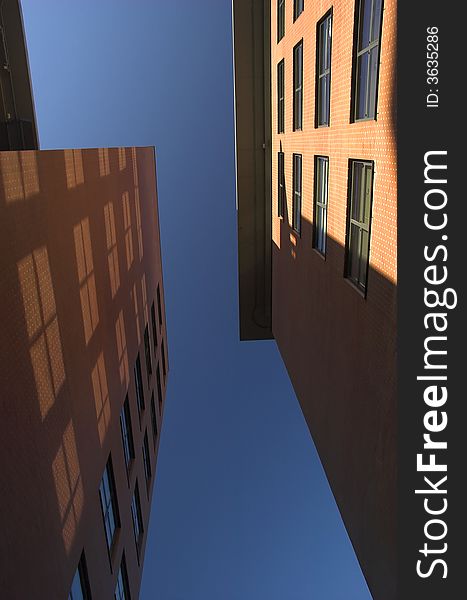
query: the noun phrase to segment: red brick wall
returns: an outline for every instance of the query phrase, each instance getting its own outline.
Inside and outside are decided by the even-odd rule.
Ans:
[[[350,124],[352,64],[355,0],[305,1],[305,10],[293,24],[293,0],[286,0],[286,36],[276,44],[276,2],[271,2],[272,82],[273,331],[357,554],[375,598],[395,598],[396,458],[396,289],[397,208],[395,94],[396,39],[396,1],[386,0],[384,4],[377,120]],[[343,277],[349,159],[374,160],[375,169],[369,274],[366,299]],[[333,7],[330,127],[315,129],[315,90],[316,24]],[[329,156],[329,186],[326,260],[312,248],[314,155]],[[303,131],[292,132],[292,106],[293,48],[303,38],[304,55],[303,106]],[[292,232],[292,156],[294,152],[303,154],[302,236]],[[285,220],[277,217],[277,153],[281,148],[285,155],[287,214]],[[277,63],[285,58],[285,134],[277,134]]]
[[[150,391],[155,388],[155,366],[160,357],[162,335],[167,352],[165,316],[155,356],[151,340],[153,372],[148,386],[144,348],[144,326],[148,318],[151,338],[150,308],[159,282],[164,312],[154,156],[153,148],[102,149],[0,153],[0,281],[2,313],[0,427],[0,470],[2,474],[0,555],[2,594],[9,598],[66,598],[84,547],[93,598],[112,598],[123,549],[125,553],[132,597],[138,597],[142,564],[138,565],[130,508],[136,477],[139,485],[144,526],[143,553],[146,539],[157,451],[153,443],[150,408]],[[105,539],[98,489],[109,453],[112,457],[122,527],[110,565]],[[119,416],[128,389],[136,458],[128,481],[124,461]],[[133,370],[138,349],[141,361],[146,407],[139,426]],[[144,430],[148,431],[152,471],[152,483],[147,494],[142,455]]]

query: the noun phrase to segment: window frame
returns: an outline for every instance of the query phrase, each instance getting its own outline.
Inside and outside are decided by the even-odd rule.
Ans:
[[[153,343],[154,352],[155,354],[158,346],[157,326],[156,323],[155,307],[155,303],[153,300],[151,307],[151,323],[152,327]]]
[[[118,504],[117,494],[114,475],[111,455],[109,454],[99,486],[99,494],[104,530],[104,535],[108,552],[110,564],[112,569],[112,555],[117,542],[118,532],[121,526]],[[114,527],[109,545],[106,522],[109,506],[112,508],[112,516],[114,523]],[[105,476],[107,476],[110,499],[110,504],[106,504],[105,508],[102,489],[106,487],[103,485]]]
[[[145,356],[147,375],[147,381],[148,389],[150,386],[150,381],[152,373],[152,361],[150,345],[149,336],[149,324],[147,323],[144,330],[144,344]]]
[[[295,22],[302,13],[304,10],[304,0],[294,0],[293,5],[293,22]]]
[[[140,353],[138,352],[135,362],[133,371],[134,371],[135,388],[136,392],[136,398],[140,423],[141,427],[141,416],[145,408],[144,393],[142,375],[141,362],[140,357]]]
[[[114,599],[117,600],[131,600],[131,596],[128,575],[127,569],[126,565],[125,552],[123,551],[119,569],[116,580],[116,584],[114,594]],[[120,579],[121,579],[123,590],[123,596],[119,595],[117,598],[117,589]]]
[[[75,598],[72,594],[73,590],[73,586],[77,576],[79,581],[81,596],[82,600],[92,600],[92,598],[87,567],[84,549],[83,549],[70,587],[70,591],[68,595],[68,600],[79,600],[79,598]]]
[[[159,413],[162,418],[163,410],[163,405],[162,390],[161,379],[159,362],[158,361],[156,368],[156,384],[158,396],[159,412]]]
[[[381,3],[379,25],[379,34],[377,40],[370,41],[368,45],[359,50],[361,32],[364,12],[362,6],[364,7],[366,0],[356,0],[355,7],[354,32],[353,57],[352,73],[351,118],[352,123],[377,120],[378,112],[380,66],[381,56],[381,48],[382,28],[384,9],[384,0],[368,0],[371,4],[370,13],[370,23],[372,23],[375,4],[380,1]],[[374,81],[374,114],[369,116],[368,105],[371,95],[370,84],[371,61],[368,59],[366,91],[365,97],[366,113],[364,117],[358,117],[357,113],[358,107],[359,83],[358,71],[359,58],[368,52],[369,55],[374,48],[378,48],[376,55],[377,65],[376,73]]]
[[[285,187],[285,157],[284,152],[280,151],[278,153],[278,217],[283,219],[285,216],[285,204],[286,200]]]
[[[140,564],[140,552],[143,539],[144,535],[144,526],[141,506],[141,502],[139,490],[138,480],[136,478],[133,494],[131,500],[130,506],[130,510],[132,518],[133,530],[137,553],[138,564]],[[137,536],[136,524],[138,528],[138,534]]]
[[[280,134],[285,132],[285,59],[282,59],[277,65],[277,133]]]
[[[370,261],[372,216],[374,192],[375,166],[375,162],[367,159],[349,159],[348,194],[345,247],[344,276],[361,295],[366,299],[368,290],[368,277]],[[363,221],[358,221],[352,217],[354,197],[354,181],[355,165],[360,164],[365,168],[371,167],[371,178],[368,217],[368,225]],[[352,226],[359,228],[359,238],[361,235],[361,231],[366,231],[368,238],[368,245],[366,251],[366,264],[364,270],[364,284],[361,283],[360,278],[355,278],[350,275],[351,265],[351,252]],[[361,191],[365,189],[365,177],[362,177],[362,186]],[[360,239],[359,261],[362,261],[361,243]],[[366,200],[363,196],[363,204]],[[359,201],[362,202],[362,197]]]
[[[127,394],[120,413],[120,424],[122,439],[122,444],[127,475],[128,477],[135,459],[134,440],[132,428],[131,413],[128,394]]]
[[[304,70],[303,59],[304,55],[303,50],[303,38],[293,47],[293,96],[292,94],[293,102],[293,131],[303,131],[303,74]],[[300,70],[297,69],[297,53],[300,48],[300,60],[301,58]],[[298,72],[300,76],[300,83],[298,83],[296,75]],[[299,97],[299,102],[297,101],[297,97]],[[299,105],[300,110],[297,109]]]
[[[331,67],[332,61],[332,48],[333,14],[333,7],[317,22],[316,37],[316,64],[315,71],[316,75],[315,88],[315,128],[330,127],[331,117],[330,110],[331,106],[330,102],[331,94],[331,85],[332,71]],[[329,59],[329,63],[328,68],[321,73],[320,71],[321,53],[321,28],[328,19],[331,33],[329,37],[329,47],[328,51]],[[327,122],[320,122],[321,96],[321,83],[326,77],[328,82],[327,93]]]
[[[292,229],[301,237],[301,224],[303,192],[303,155],[300,153],[293,153],[292,157],[293,163],[292,169],[293,173],[293,192],[292,215]],[[296,167],[296,159],[300,165],[300,176],[297,178]],[[296,186],[298,180],[299,182],[299,191]],[[296,216],[298,211],[298,217]]]
[[[313,212],[313,235],[312,246],[321,256],[326,257],[327,243],[327,221],[328,213],[329,191],[329,157],[322,155],[316,155],[314,163],[314,189]],[[323,237],[323,241],[322,248],[318,243],[318,236],[317,231],[319,208],[321,208],[321,214],[324,214],[323,223],[321,230]],[[326,165],[325,174],[325,182],[324,186],[320,185],[320,181],[318,176],[319,170],[318,164],[321,162]],[[319,200],[320,190],[323,190],[324,196],[324,200]]]
[[[285,0],[277,0],[277,44],[281,41],[285,35]]]
[[[151,481],[152,476],[152,472],[150,456],[148,436],[147,427],[143,439],[142,453],[143,455],[143,464],[146,482],[147,490],[149,494],[149,489]]]
[[[154,389],[151,394],[150,405],[151,403],[151,419],[153,436],[154,450],[156,449],[158,434],[158,429],[156,411],[154,393]]]

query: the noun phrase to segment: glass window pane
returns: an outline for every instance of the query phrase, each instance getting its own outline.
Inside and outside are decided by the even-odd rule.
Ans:
[[[79,569],[77,569],[73,580],[69,596],[69,600],[84,600],[84,596],[81,583],[81,579]]]
[[[369,55],[367,52],[357,58],[357,74],[356,83],[357,87],[356,89],[357,93],[356,104],[356,119],[367,118],[367,95],[368,77]]]
[[[370,32],[371,24],[372,0],[360,0],[360,4],[359,21],[360,25],[359,34],[359,39],[358,50],[361,50],[369,45],[370,41],[370,37],[371,31]]]
[[[377,46],[370,51],[370,55],[368,92],[368,97],[367,118],[374,118],[376,114],[376,103],[377,91],[379,59],[379,47]]]
[[[363,193],[362,204],[362,214],[361,221],[369,227],[370,219],[371,204],[372,186],[372,165],[365,165],[364,170],[364,177],[362,195]]]
[[[349,277],[357,283],[359,279],[360,269],[360,231],[361,231],[359,227],[351,223],[349,230],[349,243],[348,266],[349,264],[348,275]]]
[[[371,41],[376,41],[380,38],[381,20],[381,16],[382,0],[373,0],[373,11],[371,33]]]
[[[360,266],[359,283],[363,286],[361,287],[366,287],[367,270],[369,251],[369,235],[367,231],[361,230],[361,255]]]
[[[353,165],[353,184],[352,188],[351,211],[351,218],[356,221],[361,221],[361,203],[360,201],[362,188],[363,164],[355,162]]]

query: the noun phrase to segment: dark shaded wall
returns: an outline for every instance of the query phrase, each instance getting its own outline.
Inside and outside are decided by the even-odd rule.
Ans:
[[[167,349],[156,184],[154,148],[118,148],[106,149],[0,152],[0,273],[1,307],[4,318],[1,341],[0,454],[1,487],[0,494],[0,580],[4,598],[37,598],[65,598],[84,548],[93,598],[111,598],[124,550],[133,598],[138,596],[158,446],[151,427],[150,394],[155,393],[158,432],[162,426],[157,397],[156,364],[161,362],[161,339]],[[112,458],[121,524],[112,556],[107,553],[98,489],[109,454]],[[119,416],[127,392],[129,397],[136,459],[127,478],[122,443]],[[138,480],[145,534],[138,561],[129,503]],[[156,285],[160,284],[163,324],[158,329],[158,347],[152,345],[150,306],[156,299]],[[141,361],[146,408],[138,419],[133,369],[138,351]],[[147,429],[153,478],[146,487],[142,454],[143,436]],[[144,328],[149,319],[152,375],[148,381],[144,349]],[[166,395],[161,363],[162,394]]]

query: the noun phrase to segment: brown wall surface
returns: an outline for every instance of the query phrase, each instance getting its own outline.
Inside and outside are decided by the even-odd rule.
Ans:
[[[363,571],[375,599],[394,599],[396,579],[396,286],[397,213],[395,82],[396,54],[396,1],[384,2],[377,120],[351,123],[351,89],[355,0],[304,2],[304,12],[293,23],[293,1],[286,0],[285,37],[277,44],[276,2],[271,2],[271,29],[272,51],[271,72],[273,145],[272,149],[273,331]],[[374,160],[374,186],[369,273],[366,298],[343,276],[348,192],[349,159]],[[316,23],[333,7],[330,127],[315,128]],[[316,155],[329,156],[329,185],[326,259],[312,248],[314,161]],[[302,39],[304,52],[303,107],[303,131],[292,131],[293,47]],[[294,152],[303,154],[302,213],[301,236],[292,231],[292,156]],[[285,133],[277,134],[277,64],[285,58]],[[277,216],[278,181],[277,152],[284,151],[287,210],[284,220]]]
[[[144,527],[142,553],[145,547],[159,436],[154,443],[149,398],[154,389],[159,433],[162,419],[157,407],[156,363],[161,361],[161,338],[167,347],[156,185],[154,148],[116,148],[106,149],[0,152],[0,298],[3,321],[0,349],[0,477],[0,583],[3,598],[66,598],[84,547],[93,598],[112,598],[123,550],[125,554],[132,597],[138,597],[143,555],[138,565],[130,508],[136,478],[139,485]],[[111,558],[107,551],[98,490],[109,454],[112,458],[121,526]],[[127,479],[119,417],[128,390],[136,458]],[[164,325],[158,331],[158,347],[153,348],[150,310],[160,284]],[[133,368],[139,350],[146,406],[139,424]],[[147,490],[142,455],[143,436],[147,428],[153,477]],[[149,321],[152,373],[148,384],[144,346],[144,326]],[[165,382],[162,376],[162,393],[165,397]]]

